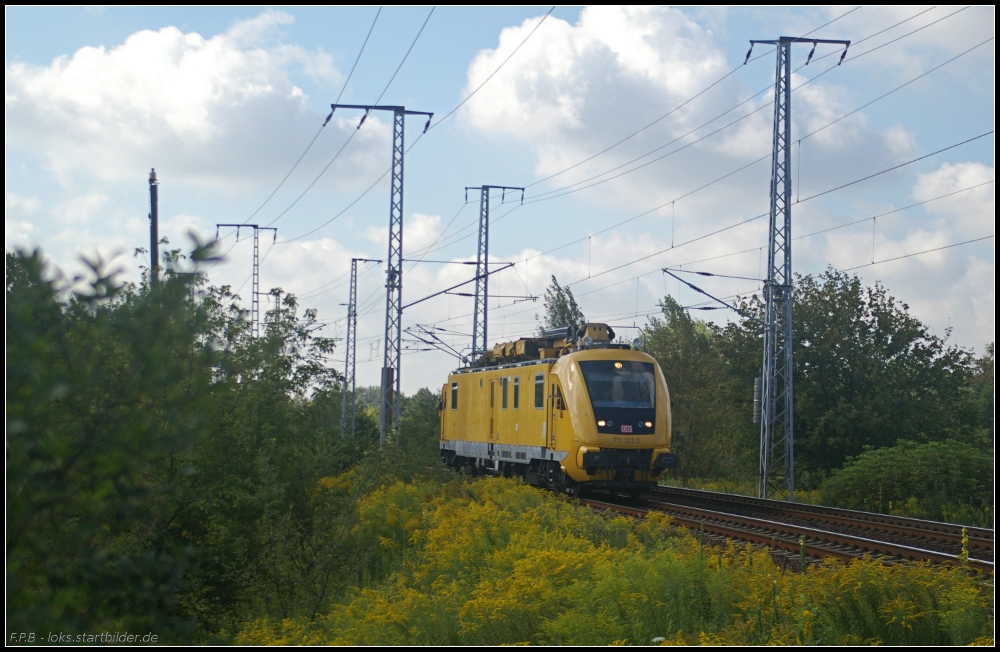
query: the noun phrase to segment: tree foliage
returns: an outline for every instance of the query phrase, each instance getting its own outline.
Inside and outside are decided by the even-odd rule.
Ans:
[[[905,440],[892,447],[867,450],[856,458],[850,458],[843,468],[835,470],[823,483],[820,489],[823,501],[852,509],[906,515],[942,521],[956,520],[960,522],[992,528],[993,494],[993,458],[968,444],[951,440],[919,444]]]
[[[949,439],[969,440],[975,437],[975,425],[963,421],[961,408],[962,390],[974,362],[968,353],[935,336],[879,284],[864,287],[858,278],[830,270],[818,278],[799,277],[796,288],[795,321],[797,345],[795,349],[796,456],[806,468],[837,468],[850,456],[857,456],[866,447],[889,447],[904,439],[921,442]]]
[[[58,302],[56,284],[45,279],[40,253],[7,255],[7,527],[8,626],[16,631],[156,627],[165,636],[184,636],[192,622],[181,614],[176,599],[191,555],[185,540],[165,540],[160,536],[177,514],[178,502],[191,471],[186,454],[207,431],[206,403],[210,398],[213,351],[196,337],[204,316],[189,303],[192,277],[173,275],[143,292],[117,285],[99,262],[91,264],[94,276],[86,290],[72,294],[68,304]]]
[[[586,323],[586,319],[572,294],[572,289],[560,285],[553,274],[549,288],[546,291],[544,299],[545,313],[539,328],[539,334],[545,330],[570,326],[575,326]]]
[[[84,288],[72,292],[45,272],[41,254],[6,254],[7,343],[7,618],[9,631],[154,631],[167,643],[223,641],[268,642],[275,622],[298,632],[285,642],[402,643],[544,642],[549,643],[644,642],[651,631],[691,643],[708,622],[723,642],[830,641],[862,629],[871,640],[969,642],[982,630],[981,615],[990,611],[957,575],[938,582],[880,575],[876,566],[826,579],[838,602],[786,578],[780,588],[763,559],[734,549],[721,555],[708,575],[703,552],[671,535],[663,523],[610,522],[508,483],[449,484],[443,494],[433,481],[438,435],[438,395],[426,389],[404,398],[399,441],[379,452],[377,411],[364,407],[379,392],[360,389],[356,438],[339,431],[343,379],[329,364],[334,342],[318,336],[318,316],[278,289],[260,337],[254,337],[239,298],[227,287],[210,287],[197,269],[212,253],[199,245],[189,259],[169,250],[158,284],[120,285],[98,260]],[[854,457],[824,488],[834,500],[849,503],[879,476],[886,499],[952,518],[951,504],[981,506],[992,484],[983,461],[993,455],[993,348],[978,360],[934,337],[881,288],[863,288],[854,278],[832,272],[799,280],[796,379],[800,462],[819,478]],[[760,328],[748,319],[720,327],[698,321],[668,297],[645,337],[648,350],[660,360],[672,393],[676,446],[687,476],[739,476],[755,469],[757,427],[750,423],[751,390],[760,365]],[[844,605],[881,614],[901,594],[928,614],[916,639],[892,625],[892,617],[854,621]],[[571,293],[554,279],[546,300],[546,327],[585,321]],[[783,600],[804,600],[801,613],[773,608],[779,592]],[[318,639],[309,622],[322,624],[337,636]],[[908,467],[880,477],[881,464]],[[922,581],[936,592],[928,599],[915,588]],[[846,594],[844,586],[863,586],[864,595]],[[823,618],[804,615],[815,606]]]
[[[339,429],[343,378],[328,364],[334,342],[317,336],[316,311],[301,311],[295,298],[275,289],[261,337],[254,337],[246,314],[229,288],[206,288],[196,266],[209,258],[208,249],[200,246],[189,260],[174,251],[165,253],[163,281],[137,286],[120,284],[96,262],[86,288],[68,293],[46,277],[40,254],[6,254],[7,336],[7,612],[10,631],[152,630],[167,642],[206,641],[258,616],[289,617],[327,607],[371,553],[350,536],[356,521],[355,499],[384,480],[389,468],[401,476],[425,463],[437,417],[437,401],[428,391],[408,400],[403,415],[407,452],[387,461],[377,452],[377,421],[359,412],[356,438],[348,440]]]
[[[709,477],[739,473],[746,462],[733,452],[740,449],[732,443],[743,434],[733,425],[738,422],[739,414],[732,401],[732,380],[727,376],[725,361],[718,345],[718,336],[712,326],[695,319],[671,297],[667,295],[661,304],[663,319],[651,318],[643,337],[645,350],[656,358],[665,376],[670,394],[673,414],[672,433],[674,450],[679,458],[678,472],[684,481],[689,477]],[[745,448],[753,442],[743,442]]]
[[[921,443],[951,440],[967,443],[985,454],[993,454],[993,347],[981,359],[933,334],[881,285],[864,286],[857,277],[830,270],[818,276],[797,277],[794,308],[794,418],[796,473],[800,486],[815,487],[833,470],[870,448],[887,448],[905,440]],[[668,297],[663,304],[665,320],[654,320],[645,337],[649,351],[660,361],[668,380],[675,409],[675,434],[682,467],[695,475],[746,474],[756,467],[760,427],[751,422],[753,382],[761,367],[763,303],[755,296],[738,303],[745,316],[722,327],[695,321]],[[683,454],[693,458],[684,466]]]

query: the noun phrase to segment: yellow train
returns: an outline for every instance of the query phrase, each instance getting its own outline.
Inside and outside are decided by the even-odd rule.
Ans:
[[[671,416],[669,392],[661,369],[654,358],[626,344],[614,343],[614,333],[608,325],[591,323],[576,328],[568,327],[545,332],[543,336],[495,345],[492,353],[481,357],[473,366],[453,371],[442,389],[440,405],[440,450],[444,464],[476,474],[488,473],[522,477],[528,483],[578,494],[591,487],[635,494],[655,484],[665,469],[676,466],[676,457],[671,451]]]

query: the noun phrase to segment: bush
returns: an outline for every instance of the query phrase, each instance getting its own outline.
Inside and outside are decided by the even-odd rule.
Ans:
[[[237,644],[442,645],[569,645],[648,644],[656,638],[675,644],[756,645],[835,644],[958,645],[990,639],[992,602],[990,588],[960,567],[942,568],[927,564],[887,566],[878,560],[864,559],[845,565],[833,561],[797,574],[777,567],[768,550],[746,546],[710,547],[670,526],[669,517],[654,513],[641,520],[602,517],[587,508],[511,480],[496,478],[462,483],[396,483],[377,490],[359,502],[358,543],[381,557],[390,573],[381,581],[349,590],[332,610],[315,618],[259,619],[248,623],[236,637]]]
[[[869,450],[849,461],[842,469],[836,470],[821,484],[820,493],[824,503],[846,508],[956,522],[963,521],[968,525],[992,526],[993,488],[993,459],[969,444],[948,440],[921,444],[905,441],[893,447]]]

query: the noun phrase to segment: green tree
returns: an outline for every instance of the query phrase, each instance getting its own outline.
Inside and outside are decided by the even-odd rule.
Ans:
[[[965,428],[959,417],[960,392],[972,361],[966,351],[947,345],[945,339],[930,334],[925,326],[908,312],[908,306],[894,299],[882,285],[863,286],[857,277],[829,270],[819,277],[799,277],[796,289],[795,322],[796,337],[795,362],[796,456],[808,468],[835,468],[867,447],[889,447],[904,439],[922,442],[965,437]]]
[[[960,419],[965,428],[961,434],[955,434],[985,454],[993,455],[995,438],[995,422],[994,418],[995,404],[995,346],[993,341],[986,346],[984,354],[975,361],[962,389],[961,414]]]
[[[748,457],[753,449],[752,442],[743,442],[743,446],[734,446],[733,440],[742,434],[735,425],[740,417],[738,406],[731,401],[731,380],[726,376],[725,362],[717,344],[717,329],[712,325],[695,319],[671,297],[667,295],[661,304],[663,319],[652,318],[644,334],[645,349],[657,359],[665,376],[670,394],[673,414],[673,448],[679,459],[678,473],[685,482],[689,477],[705,478],[720,475],[730,476],[743,473],[748,465]]]
[[[254,337],[236,298],[228,288],[211,288],[203,301],[210,316],[211,329],[204,335],[220,352],[215,369],[214,400],[207,415],[212,428],[191,453],[190,502],[175,525],[175,536],[188,539],[197,549],[197,564],[184,595],[190,610],[200,614],[208,632],[232,627],[244,620],[265,616],[281,618],[314,611],[325,605],[340,582],[345,559],[341,551],[351,525],[351,512],[343,500],[317,491],[321,479],[340,475],[371,449],[371,438],[346,439],[339,429],[343,378],[326,364],[333,352],[332,340],[315,336],[318,327],[315,310],[299,311],[296,298],[274,289],[275,306],[267,313],[262,337]],[[366,421],[359,419],[359,432],[364,431]]]
[[[575,326],[586,323],[586,318],[573,296],[572,291],[567,287],[560,286],[554,274],[551,278],[551,283],[546,292],[544,299],[545,313],[539,328],[539,334],[545,330],[570,326]]]
[[[439,407],[440,395],[422,387],[412,397],[404,397],[400,424],[401,440],[400,444],[405,451],[418,457],[425,463],[434,463],[439,459],[440,419]]]
[[[205,405],[210,396],[212,350],[196,341],[201,317],[189,301],[197,275],[169,273],[154,287],[119,286],[98,260],[90,264],[94,276],[85,290],[71,293],[68,304],[59,303],[57,286],[47,279],[40,252],[7,254],[7,620],[10,631],[93,631],[107,629],[153,629],[166,639],[185,640],[193,624],[176,600],[191,557],[185,541],[162,537],[173,518],[189,468],[183,462],[185,453],[205,431]],[[208,251],[200,247],[194,254],[195,263],[205,259]]]
[[[928,332],[927,328],[881,285],[864,286],[858,277],[829,269],[821,275],[796,277],[794,301],[794,331],[795,453],[798,478],[808,486],[828,472],[869,447],[888,447],[903,439],[920,442],[982,438],[982,410],[966,410],[970,390],[963,393],[975,360],[965,351]],[[750,391],[754,378],[760,374],[762,331],[759,322],[745,318],[720,330],[720,347],[734,383]],[[740,303],[743,311],[759,320],[763,315],[763,303],[755,297]]]

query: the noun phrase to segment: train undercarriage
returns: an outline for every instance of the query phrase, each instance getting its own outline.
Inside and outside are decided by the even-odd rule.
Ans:
[[[583,496],[591,490],[606,490],[614,494],[626,494],[636,497],[645,490],[655,486],[664,468],[649,468],[649,462],[642,468],[642,459],[649,459],[650,450],[635,451],[630,455],[622,455],[612,449],[607,456],[608,466],[587,468],[587,474],[595,479],[582,482],[575,481],[563,470],[560,461],[537,459],[520,462],[462,456],[451,450],[442,450],[442,461],[449,469],[475,476],[486,475],[521,478],[526,484],[563,492],[577,496]]]

